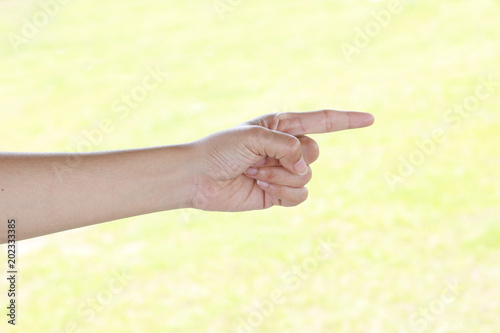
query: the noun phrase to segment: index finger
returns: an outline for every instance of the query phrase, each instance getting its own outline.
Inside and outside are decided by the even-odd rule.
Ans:
[[[268,123],[270,129],[279,131],[290,134],[295,136],[318,133],[325,133],[365,127],[372,125],[375,119],[372,114],[363,112],[328,110],[322,110],[320,111],[291,113],[291,112],[280,113],[272,115]]]

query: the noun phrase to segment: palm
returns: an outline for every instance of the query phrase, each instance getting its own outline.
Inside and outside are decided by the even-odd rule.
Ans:
[[[255,180],[249,178],[243,174],[240,174],[233,179],[227,180],[214,181],[213,183],[212,192],[213,196],[209,203],[205,208],[206,210],[225,211],[243,211],[267,208],[264,203],[265,197],[265,192],[257,185]]]

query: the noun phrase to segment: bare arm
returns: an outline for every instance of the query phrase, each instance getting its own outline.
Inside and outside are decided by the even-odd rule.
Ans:
[[[0,218],[5,229],[7,219],[16,219],[16,239],[23,239],[137,215],[165,210],[190,207],[194,189],[194,168],[186,167],[196,160],[193,145],[188,145],[80,154],[22,154],[0,153]],[[0,234],[2,243],[6,241],[6,229]]]
[[[216,133],[200,140],[183,145],[81,154],[56,154],[0,153],[0,243],[7,242],[7,220],[16,219],[16,240],[29,238],[137,215],[179,208],[191,208],[222,211],[242,211],[268,208],[275,205],[286,206],[295,206],[306,200],[308,192],[305,186],[311,178],[311,165],[319,156],[317,143],[305,134],[331,132],[368,126],[373,123],[373,116],[366,113],[325,110],[316,112],[269,114],[252,120],[234,128]]]

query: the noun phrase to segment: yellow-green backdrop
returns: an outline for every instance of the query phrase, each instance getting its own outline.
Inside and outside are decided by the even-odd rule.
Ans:
[[[500,326],[500,175],[499,171],[500,37],[500,4],[497,0],[453,1],[229,0],[182,1],[120,0],[81,1],[53,0],[28,1],[4,0],[0,1],[0,150],[39,152],[122,149],[187,142],[265,113],[330,108],[373,112],[377,123],[368,129],[315,136],[322,154],[314,166],[308,201],[296,208],[229,214],[184,210],[152,214],[19,242],[18,326],[6,325],[7,279],[1,280],[1,332],[240,332],[495,332]],[[145,76],[162,72],[154,89],[140,90]],[[0,267],[6,272],[6,248],[3,244]],[[128,107],[118,107],[130,94],[135,94]],[[111,130],[101,131],[101,122],[111,123]]]

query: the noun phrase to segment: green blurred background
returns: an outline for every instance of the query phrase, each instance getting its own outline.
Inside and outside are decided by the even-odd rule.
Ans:
[[[120,149],[187,142],[265,113],[330,108],[367,111],[375,114],[376,124],[366,129],[316,136],[322,155],[314,165],[309,200],[298,207],[232,214],[181,210],[146,215],[20,242],[18,327],[9,329],[2,309],[1,332],[394,332],[496,332],[500,324],[500,178],[499,165],[500,41],[500,2],[492,0],[462,1],[266,1],[262,0],[220,1],[60,1],[0,1],[0,6],[0,150],[35,152]],[[117,113],[116,102],[138,91],[149,71],[157,67],[168,73],[155,89],[151,89],[125,112]],[[95,132],[105,118],[114,126],[108,133]],[[2,306],[5,310],[7,283],[1,279]],[[94,133],[95,143],[90,145],[85,133]]]

